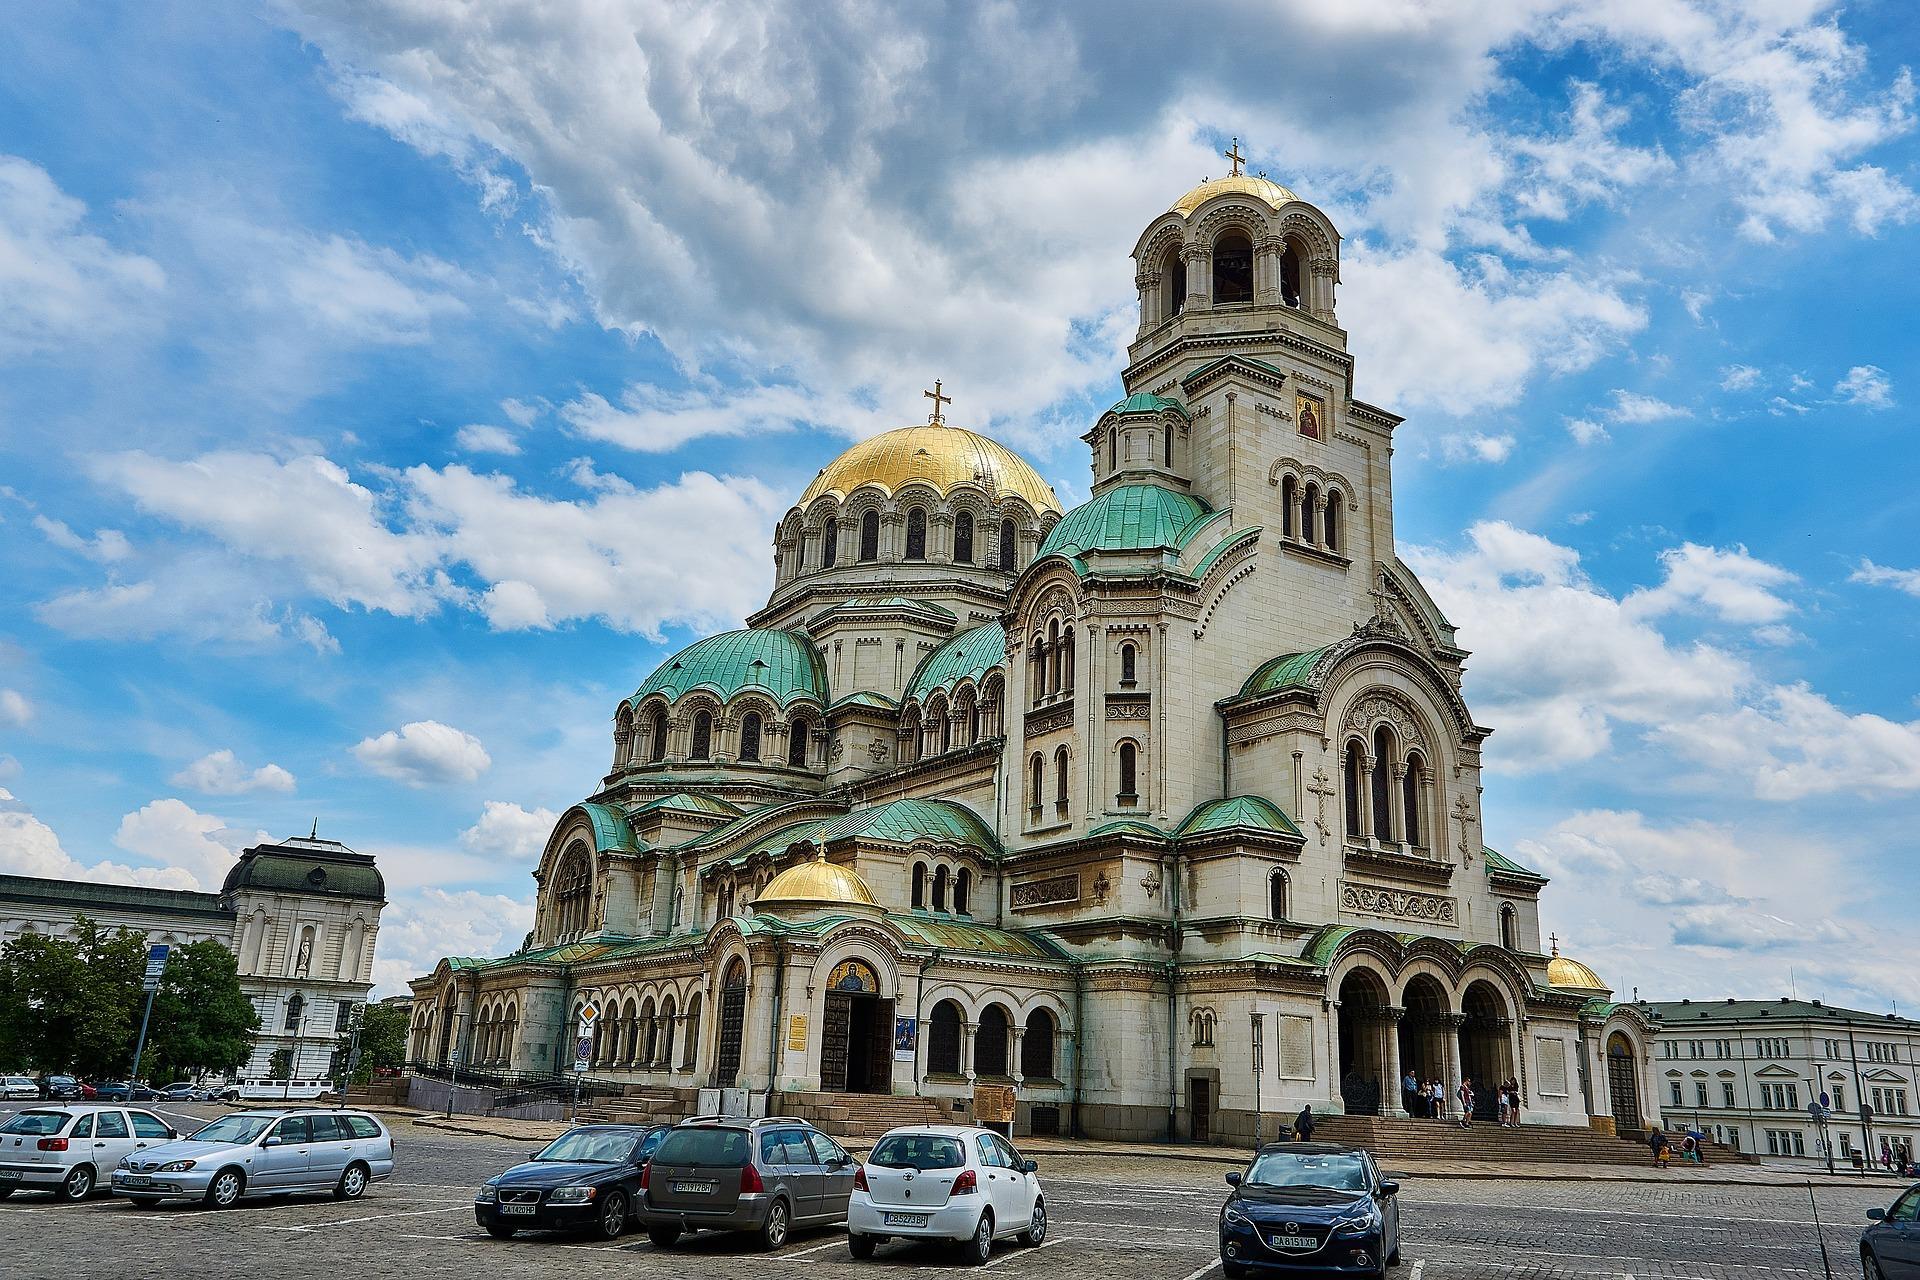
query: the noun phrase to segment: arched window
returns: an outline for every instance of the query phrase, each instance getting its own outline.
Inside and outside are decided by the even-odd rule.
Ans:
[[[1213,301],[1216,305],[1252,302],[1253,298],[1253,258],[1251,242],[1245,233],[1237,230],[1224,234],[1215,242],[1213,252]]]
[[[943,708],[938,720],[939,752],[944,753],[951,750],[952,722],[951,714]]]
[[[968,706],[967,719],[967,745],[972,745],[980,741],[982,726],[981,711],[976,703]]]
[[[1162,266],[1162,274],[1167,282],[1167,297],[1166,314],[1169,318],[1182,312],[1187,291],[1186,264],[1181,255],[1179,246],[1175,246],[1168,251]]]
[[[1033,704],[1037,706],[1047,695],[1047,660],[1048,646],[1044,635],[1036,632],[1029,646],[1030,660],[1032,669],[1030,681]]]
[[[703,710],[696,713],[694,718],[691,739],[690,760],[707,760],[711,754],[712,728],[712,715],[707,711]]]
[[[950,1000],[942,1000],[934,1006],[929,1021],[926,1067],[928,1074],[959,1075],[961,1070],[961,1035],[962,1017],[959,1007]]]
[[[1117,426],[1107,431],[1108,459],[1109,473],[1117,469],[1117,445],[1119,437],[1119,432]]]
[[[1269,877],[1269,917],[1275,921],[1285,921],[1288,917],[1288,879],[1284,870],[1274,870]]]
[[[917,910],[926,907],[927,868],[925,863],[917,862],[912,867],[911,898],[911,906]]]
[[[1016,548],[1016,534],[1014,521],[1010,518],[1002,520],[999,531],[999,558],[998,567],[1010,572],[1015,568]]]
[[[1361,840],[1366,834],[1362,829],[1362,761],[1363,749],[1357,741],[1350,741],[1346,748],[1343,761],[1344,803],[1348,839]]]
[[[793,767],[804,767],[807,763],[807,754],[809,727],[807,720],[795,719],[791,724],[789,730],[788,755],[787,764]]]
[[[665,760],[668,744],[668,720],[663,712],[656,712],[652,718],[650,730],[650,760],[657,763]]]
[[[1124,801],[1131,801],[1137,799],[1136,777],[1137,769],[1137,746],[1131,742],[1123,742],[1119,748],[1119,796]]]
[[[1319,487],[1311,482],[1306,485],[1301,506],[1301,539],[1310,544],[1316,544],[1319,540],[1317,534],[1321,501]]]
[[[944,866],[939,866],[934,874],[933,883],[932,909],[937,912],[944,912],[947,908],[947,894],[949,879],[948,869]]]
[[[554,891],[556,934],[563,937],[581,932],[587,928],[592,896],[592,869],[590,856],[584,844],[576,844],[569,847],[562,857]]]
[[[872,561],[878,559],[879,527],[879,515],[877,510],[870,509],[861,516],[859,540],[859,561]]]
[[[822,568],[830,569],[836,564],[837,558],[839,534],[839,523],[837,517],[828,517],[822,527],[822,539],[821,560]]]
[[[656,1060],[659,1065],[671,1067],[675,1035],[676,1005],[673,997],[669,995],[662,1007],[660,1049]]]
[[[1373,836],[1384,842],[1393,840],[1391,773],[1397,754],[1394,737],[1386,726],[1382,725],[1376,730],[1374,738],[1374,762],[1371,792],[1373,827]]]
[[[1341,496],[1338,490],[1330,489],[1327,494],[1324,527],[1324,540],[1326,548],[1331,551],[1339,551],[1341,542]]]
[[[1297,482],[1293,476],[1287,475],[1282,480],[1281,489],[1283,520],[1283,537],[1293,538],[1298,536],[1298,503]]]
[[[924,509],[916,506],[908,510],[906,522],[906,541],[905,558],[909,560],[924,560],[926,556],[926,514]]]
[[[617,768],[629,762],[637,746],[634,740],[634,725],[631,708],[623,704],[616,716],[614,766]]]
[[[1519,950],[1519,943],[1517,913],[1512,905],[1503,905],[1500,912],[1500,925],[1501,945],[1508,950]]]
[[[971,869],[961,868],[955,874],[953,894],[953,910],[955,914],[968,914],[972,877]]]
[[[697,993],[689,999],[687,1018],[688,1032],[685,1043],[683,1066],[690,1067],[695,1065],[701,1027],[702,997]]]
[[[1036,752],[1030,759],[1029,778],[1029,803],[1035,810],[1041,806],[1044,796],[1044,763],[1042,755]]]
[[[1061,635],[1059,623],[1057,619],[1050,623],[1048,629],[1046,687],[1049,694],[1057,693],[1061,687]]]
[[[285,1031],[296,1032],[300,1029],[306,1001],[301,993],[296,992],[289,997],[286,1008]]]
[[[1406,841],[1410,846],[1423,847],[1426,842],[1421,813],[1421,794],[1425,767],[1424,760],[1418,754],[1408,754],[1402,785],[1402,811],[1404,815]]]
[[[1131,641],[1120,645],[1120,683],[1124,688],[1137,684],[1137,648]]]
[[[974,517],[971,512],[963,510],[957,513],[955,520],[953,560],[957,563],[970,565],[974,563]]]
[[[1062,638],[1063,648],[1061,662],[1060,689],[1070,695],[1074,684],[1075,650],[1074,629],[1069,625],[1064,631]]]
[[[1173,425],[1169,424],[1165,427],[1163,442],[1163,466],[1169,469],[1173,466],[1172,460],[1174,431]]]
[[[981,1077],[1004,1077],[1008,1075],[1009,1018],[1004,1008],[997,1004],[988,1004],[981,1014],[976,1029],[974,1043],[974,1074]]]
[[[1281,261],[1281,281],[1282,299],[1285,305],[1297,308],[1300,304],[1300,258],[1293,245],[1289,242],[1283,249]]]
[[[1067,747],[1063,745],[1056,749],[1055,758],[1056,781],[1055,800],[1057,804],[1064,807],[1068,801],[1068,785],[1069,753]]]
[[[1056,1023],[1051,1013],[1044,1009],[1035,1009],[1027,1018],[1021,1049],[1021,1074],[1027,1080],[1046,1080],[1055,1078],[1054,1053]]]
[[[761,742],[762,718],[758,712],[748,712],[743,718],[740,737],[739,760],[749,762],[759,762],[761,757]]]
[[[633,1056],[643,1063],[652,1063],[657,1056],[659,1023],[653,1002],[650,997],[642,1007],[637,1025],[644,1028],[644,1051]]]

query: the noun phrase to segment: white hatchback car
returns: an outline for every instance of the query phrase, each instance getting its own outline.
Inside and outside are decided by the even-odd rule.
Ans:
[[[857,1260],[872,1257],[877,1246],[891,1239],[961,1241],[964,1261],[975,1266],[987,1262],[995,1239],[1013,1237],[1028,1246],[1040,1246],[1047,1234],[1047,1208],[1034,1161],[1024,1159],[1001,1135],[983,1128],[931,1125],[890,1130],[875,1145],[856,1176],[847,1217],[850,1251]]]
[[[35,1078],[24,1076],[0,1076],[0,1099],[11,1100],[39,1100],[43,1094]]]
[[[123,1160],[141,1151],[167,1143],[179,1135],[157,1115],[137,1108],[87,1104],[48,1104],[20,1111],[0,1127],[0,1199],[22,1190],[50,1191],[67,1200],[80,1201],[105,1188],[108,1176]]]

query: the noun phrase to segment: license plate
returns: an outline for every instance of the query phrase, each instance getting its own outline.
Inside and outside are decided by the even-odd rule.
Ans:
[[[130,1175],[123,1179],[125,1185],[139,1187],[151,1186],[153,1181],[152,1178],[145,1176],[134,1176]]]
[[[497,1206],[499,1212],[505,1215],[516,1216],[533,1216],[536,1212],[536,1206],[528,1204],[502,1204]]]
[[[714,1182],[675,1182],[671,1184],[672,1193],[681,1194],[712,1194],[718,1185]]]
[[[888,1226],[915,1227],[924,1227],[929,1219],[929,1215],[925,1213],[883,1213],[883,1225]]]
[[[0,1170],[0,1181],[15,1180],[19,1180],[22,1175],[18,1171],[10,1170]]]
[[[1301,1250],[1309,1250],[1317,1247],[1317,1243],[1314,1239],[1306,1237],[1281,1235],[1274,1235],[1269,1237],[1269,1244],[1276,1249]]]

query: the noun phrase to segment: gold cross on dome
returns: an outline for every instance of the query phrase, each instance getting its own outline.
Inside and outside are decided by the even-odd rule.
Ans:
[[[1231,171],[1230,176],[1240,176],[1242,164],[1246,158],[1239,150],[1237,137],[1233,137],[1229,149],[1222,153],[1224,157],[1229,159],[1231,164]]]
[[[1557,933],[1551,933],[1549,937],[1552,950],[1552,954],[1556,957],[1558,956],[1558,942]]]
[[[930,399],[935,403],[928,422],[932,425],[944,425],[943,405],[953,402],[951,397],[944,396],[941,392],[942,382],[937,379],[933,390],[923,392],[923,396]]]

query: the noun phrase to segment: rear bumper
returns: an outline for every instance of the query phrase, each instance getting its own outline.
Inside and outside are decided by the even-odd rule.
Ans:
[[[700,1229],[711,1230],[756,1231],[765,1224],[774,1196],[764,1193],[742,1194],[733,1208],[714,1211],[702,1211],[660,1206],[644,1196],[636,1214],[643,1225],[649,1227],[671,1226],[686,1230]]]
[[[58,1187],[65,1179],[72,1166],[44,1165],[16,1165],[0,1166],[0,1188],[46,1190]]]
[[[986,1202],[984,1197],[976,1195],[957,1197],[938,1209],[916,1208],[910,1205],[876,1207],[867,1192],[854,1191],[849,1203],[847,1224],[850,1234],[901,1239],[966,1240],[974,1234]],[[886,1214],[906,1214],[926,1219],[921,1225],[886,1221]]]

